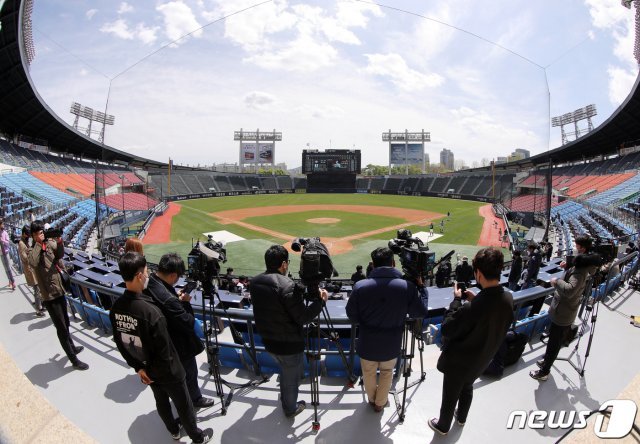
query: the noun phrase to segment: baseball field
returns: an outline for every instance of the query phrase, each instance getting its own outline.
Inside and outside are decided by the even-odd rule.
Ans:
[[[147,258],[156,264],[162,254],[172,251],[178,252],[186,259],[193,241],[207,239],[206,233],[213,233],[213,238],[226,244],[228,262],[222,265],[223,273],[227,266],[233,267],[235,274],[253,275],[264,271],[263,253],[272,244],[289,246],[292,239],[299,237],[319,237],[328,246],[335,266],[341,277],[348,278],[355,270],[356,264],[368,265],[370,252],[376,247],[386,245],[389,239],[394,238],[398,229],[407,228],[424,239],[438,258],[452,250],[461,255],[473,256],[481,245],[499,245],[498,238],[499,220],[492,215],[489,206],[485,203],[448,199],[406,196],[355,194],[279,194],[201,199],[172,203],[164,215],[155,219],[143,241]],[[292,253],[290,270],[297,271],[299,267],[299,254]],[[434,227],[434,236],[429,235],[431,222]]]

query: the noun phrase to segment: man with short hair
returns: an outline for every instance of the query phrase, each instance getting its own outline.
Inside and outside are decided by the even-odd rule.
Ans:
[[[478,251],[472,262],[475,279],[482,290],[476,295],[470,290],[463,292],[456,286],[454,292],[454,298],[445,314],[441,327],[443,342],[442,351],[437,364],[438,370],[443,373],[443,389],[439,418],[433,418],[428,421],[429,428],[441,435],[447,435],[455,415],[458,425],[463,426],[466,421],[473,397],[473,383],[484,371],[504,340],[509,326],[513,318],[513,299],[511,294],[500,285],[500,277],[504,261],[502,252],[493,248],[485,248]]]
[[[288,252],[282,245],[273,245],[265,253],[266,271],[251,279],[249,289],[253,306],[254,317],[257,329],[262,338],[266,350],[274,357],[281,369],[280,382],[280,393],[282,409],[288,418],[293,418],[305,409],[306,402],[297,400],[300,380],[303,374],[304,325],[310,322],[321,312],[323,304],[329,296],[325,289],[320,290],[319,298],[305,307],[302,292],[287,275],[289,264]]]
[[[573,266],[566,271],[563,279],[552,278],[550,282],[555,289],[553,298],[550,304],[549,315],[551,322],[546,350],[543,359],[536,361],[539,370],[530,372],[531,377],[540,381],[547,381],[551,368],[576,317],[580,306],[586,282],[589,276],[594,274],[597,268],[602,262],[600,255],[590,253],[592,243],[591,238],[585,235],[581,235],[575,238],[576,248],[579,254],[575,257]],[[566,268],[567,264],[563,261],[559,267]]]
[[[357,265],[356,268],[356,272],[352,274],[351,279],[352,283],[354,284],[361,280],[366,278],[366,277],[362,270],[363,269],[362,265]]]
[[[128,365],[132,367],[140,377],[142,383],[151,387],[159,415],[173,438],[179,441],[182,427],[195,444],[209,442],[213,435],[213,430],[209,428],[203,431],[198,428],[194,410],[185,381],[185,373],[178,354],[168,332],[166,319],[151,297],[143,293],[149,282],[146,260],[139,252],[127,252],[118,261],[119,270],[126,286],[125,293],[114,302],[109,315],[113,327],[114,339],[118,349]],[[174,404],[180,419],[174,418],[171,408],[170,399]]]
[[[347,315],[352,322],[359,324],[359,332],[357,344],[357,352],[361,359],[364,385],[368,400],[375,412],[381,412],[386,404],[396,361],[400,353],[402,337],[407,316],[414,318],[423,318],[427,316],[428,296],[420,277],[414,282],[404,279],[401,272],[395,268],[393,252],[388,247],[381,247],[374,250],[371,254],[373,269],[368,278],[360,281],[354,286],[346,307]],[[379,382],[376,381],[376,373],[380,371]]]
[[[35,276],[43,303],[56,329],[57,335],[62,347],[75,370],[86,370],[90,367],[76,357],[85,348],[82,346],[75,346],[69,331],[70,324],[68,314],[65,292],[60,274],[57,267],[60,260],[64,255],[64,248],[62,238],[52,239],[46,238],[44,231],[45,225],[43,221],[37,220],[32,223],[30,228],[34,246],[28,254],[28,262]]]
[[[20,240],[18,244],[18,251],[22,265],[23,271],[27,285],[32,288],[34,299],[34,305],[36,312],[36,317],[45,317],[44,309],[40,295],[40,293],[33,270],[29,264],[28,259],[29,252],[31,251],[31,247],[29,244],[29,240],[31,237],[31,231],[28,225],[24,225],[22,231]]]
[[[178,294],[174,287],[185,271],[185,263],[177,253],[167,253],[160,258],[157,272],[150,276],[147,288],[142,292],[150,297],[166,318],[169,335],[177,351],[186,374],[186,383],[192,403],[195,408],[206,408],[215,404],[213,399],[203,397],[198,384],[196,356],[204,350],[203,344],[194,331],[194,312],[190,302],[191,296],[185,293]]]

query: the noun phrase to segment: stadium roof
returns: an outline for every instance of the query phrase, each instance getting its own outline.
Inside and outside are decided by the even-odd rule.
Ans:
[[[12,135],[19,134],[47,141],[52,150],[90,158],[142,167],[162,167],[164,163],[143,158],[103,145],[74,129],[55,114],[44,102],[36,91],[28,73],[27,62],[28,49],[23,38],[22,12],[30,2],[26,0],[6,0],[1,3],[0,18],[1,22],[0,37],[0,131]],[[498,165],[498,169],[528,168],[547,164],[550,155],[554,164],[570,162],[598,156],[617,154],[619,147],[637,144],[640,139],[640,101],[639,76],[630,94],[621,106],[604,122],[593,131],[565,145],[524,160]]]
[[[12,135],[20,134],[33,138],[45,140],[53,151],[109,162],[123,163],[139,167],[159,167],[166,164],[130,154],[101,144],[76,130],[62,120],[46,105],[37,92],[28,73],[27,50],[23,37],[22,15],[28,2],[23,0],[6,0],[0,4],[0,131]]]

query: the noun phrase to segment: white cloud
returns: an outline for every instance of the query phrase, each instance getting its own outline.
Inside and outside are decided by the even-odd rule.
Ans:
[[[609,77],[609,99],[613,105],[619,105],[626,98],[634,83],[638,70],[638,66],[633,54],[635,35],[633,11],[621,7],[619,2],[615,0],[585,0],[585,4],[589,7],[589,12],[594,26],[610,33],[614,41],[614,54],[621,64],[617,66],[609,66],[607,70]]]
[[[435,87],[440,85],[444,82],[444,78],[440,75],[435,73],[428,74],[424,74],[409,67],[404,59],[398,54],[393,53],[391,54],[365,54],[368,60],[368,64],[364,71],[369,74],[376,75],[389,78],[394,85],[406,91],[412,91],[421,90],[428,87]]]
[[[299,116],[316,119],[320,119],[324,120],[331,119],[337,119],[342,118],[346,114],[345,110],[340,107],[332,105],[312,105],[306,104],[297,107],[294,109],[294,113]]]
[[[143,43],[147,45],[154,43],[157,39],[156,33],[160,29],[157,27],[147,27],[144,23],[140,23],[136,26],[136,30],[135,32],[138,39]]]
[[[245,61],[254,63],[259,66],[266,69],[273,70],[278,69],[288,71],[307,72],[311,72],[324,67],[332,65],[337,58],[338,54],[337,50],[327,43],[320,43],[308,36],[302,36],[291,42],[285,47],[279,50],[271,51],[265,51],[246,58]]]
[[[634,84],[636,79],[636,73],[619,67],[610,66],[607,71],[610,77],[608,96],[612,104],[621,104],[626,99]]]
[[[165,28],[164,31],[166,36],[173,41],[201,27],[190,7],[179,0],[159,5],[156,8],[163,16]],[[194,37],[200,37],[202,34],[202,30],[198,30],[191,34]]]
[[[85,15],[88,20],[91,20],[93,17],[98,11],[98,9],[91,9],[87,11],[86,11]]]
[[[155,27],[151,28],[142,23],[137,24],[134,29],[130,28],[127,22],[123,19],[119,19],[110,23],[105,23],[99,30],[104,33],[111,34],[117,37],[126,40],[132,40],[137,39],[146,45],[154,43],[157,39],[156,34],[159,28]]]
[[[248,108],[260,110],[266,110],[271,109],[273,105],[277,103],[277,99],[274,95],[264,92],[257,91],[253,91],[253,92],[246,94],[243,99],[244,102],[247,107]]]
[[[309,72],[335,63],[339,51],[331,44],[338,43],[350,45],[361,45],[361,40],[351,28],[366,28],[371,16],[383,16],[380,8],[374,5],[359,4],[338,0],[336,9],[330,12],[325,8],[304,4],[297,4],[290,6],[286,0],[274,0],[273,2],[245,11],[241,14],[230,17],[225,22],[225,37],[240,46],[248,53],[245,61],[256,63],[260,67],[272,70],[298,71]],[[225,16],[254,4],[253,0],[239,0],[230,5],[228,1],[218,0],[218,11],[206,13],[209,19]]]
[[[132,40],[134,37],[134,33],[129,29],[128,25],[124,19],[117,19],[116,21],[104,24],[100,29],[101,32],[114,35],[119,38],[127,40]]]
[[[123,14],[131,12],[135,11],[134,10],[133,6],[130,5],[126,2],[122,2],[119,7],[118,11],[116,12],[119,14]]]
[[[87,76],[89,73],[86,69],[82,68],[79,73],[81,77],[82,76]]]

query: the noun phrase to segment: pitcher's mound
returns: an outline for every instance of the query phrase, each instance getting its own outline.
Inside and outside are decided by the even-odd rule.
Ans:
[[[306,222],[318,224],[330,224],[340,222],[340,219],[336,218],[314,218],[310,219],[307,219]]]

